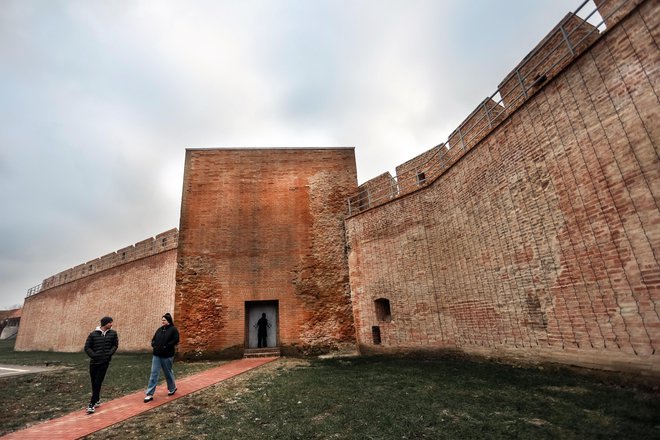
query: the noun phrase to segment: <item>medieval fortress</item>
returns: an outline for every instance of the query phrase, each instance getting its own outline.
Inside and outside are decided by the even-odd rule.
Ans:
[[[113,315],[125,350],[147,350],[155,323],[149,316],[171,311],[181,332],[180,357],[239,356],[256,346],[255,320],[264,312],[273,324],[269,343],[285,354],[312,354],[356,346],[362,353],[433,352],[450,349],[474,354],[534,362],[548,361],[660,377],[660,163],[658,149],[660,138],[660,5],[654,0],[595,0],[602,24],[590,10],[580,16],[569,13],[501,82],[497,92],[479,104],[445,142],[397,167],[394,178],[388,172],[358,186],[354,148],[264,149],[189,149],[186,154],[180,225],[174,229],[47,278],[27,295],[15,349],[77,351],[101,315]],[[67,316],[54,328],[47,316]]]

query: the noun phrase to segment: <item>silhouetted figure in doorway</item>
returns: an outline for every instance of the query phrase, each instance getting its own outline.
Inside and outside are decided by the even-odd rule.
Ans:
[[[271,326],[266,317],[266,313],[262,313],[262,317],[258,320],[254,327],[258,328],[258,348],[267,347],[267,329],[271,327]]]

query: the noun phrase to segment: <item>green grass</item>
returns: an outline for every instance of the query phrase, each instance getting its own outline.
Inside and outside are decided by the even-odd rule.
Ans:
[[[89,401],[91,394],[88,357],[83,353],[29,352],[13,352],[14,340],[1,340],[0,345],[0,364],[33,365],[44,366],[48,363],[65,369],[43,373],[0,378],[0,435],[19,429],[35,422],[42,421],[74,411],[83,409]],[[145,388],[150,374],[151,360],[151,353],[119,353],[114,355],[100,394],[103,401],[107,401]],[[193,363],[175,362],[175,374],[180,378],[217,365],[218,362],[199,362]]]
[[[660,439],[660,398],[655,392],[607,384],[595,377],[574,374],[567,370],[527,368],[450,357],[434,359],[362,357],[329,359],[282,359],[180,399],[92,435],[88,439],[162,438],[175,439],[486,439]],[[22,377],[18,387],[8,386],[8,379],[0,379],[3,394],[10,392],[0,405],[0,432],[10,431],[25,423],[63,410],[65,406],[80,410],[89,396],[86,359],[80,354],[11,354],[0,346],[0,363],[13,356],[36,360],[50,355],[73,367],[64,378],[56,379],[52,373]],[[104,387],[107,396],[118,396],[144,387],[149,369],[149,355],[117,355]],[[21,414],[4,415],[23,404],[32,413],[20,423],[11,419]],[[177,372],[192,372],[199,365],[176,363]]]
[[[455,359],[429,360],[361,358],[349,360],[313,361],[309,367],[290,371],[271,380],[257,380],[249,385],[250,392],[231,404],[205,410],[191,417],[187,425],[193,438],[213,432],[212,438],[318,439],[333,438],[355,439],[478,438],[506,439],[517,438],[549,439],[620,438],[638,439],[660,437],[659,421],[653,418],[660,416],[657,396],[603,385],[585,378],[569,377],[490,363],[481,363]],[[186,438],[182,431],[177,438]]]

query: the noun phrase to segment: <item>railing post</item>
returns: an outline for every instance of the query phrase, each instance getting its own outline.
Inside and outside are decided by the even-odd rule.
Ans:
[[[522,89],[525,98],[528,98],[527,91],[525,87],[523,79],[518,69],[516,67],[516,70],[515,70],[518,81]]]
[[[458,128],[459,137],[461,141],[463,151],[465,151],[466,147],[463,137],[460,125]]]
[[[563,25],[564,24],[560,25],[560,30],[562,34],[564,40],[570,52],[571,56],[575,56],[575,53],[573,48],[569,40],[568,35],[565,30]]]
[[[28,289],[26,297],[29,297],[38,293],[42,290],[43,284],[44,283],[41,283]]]
[[[489,128],[492,128],[492,122],[488,107],[487,108],[486,102],[483,102],[482,105],[486,113],[487,118],[489,123]]]

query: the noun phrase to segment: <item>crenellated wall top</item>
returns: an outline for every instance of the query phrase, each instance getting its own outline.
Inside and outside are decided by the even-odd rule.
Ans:
[[[28,297],[54,287],[76,280],[134,261],[174,249],[178,248],[178,230],[174,228],[131,245],[110,253],[98,258],[88,261],[44,279],[42,283],[28,290]]]
[[[355,194],[348,198],[348,216],[354,215],[427,186],[441,175],[467,152],[477,145],[510,115],[596,41],[606,29],[611,27],[634,8],[642,0],[596,0],[596,9],[586,1],[573,13],[568,13],[514,69],[500,83],[497,91],[485,99],[459,124],[446,141],[422,153],[416,157],[396,167],[396,176],[387,179],[383,174],[359,186]],[[598,12],[602,18],[599,23]]]

